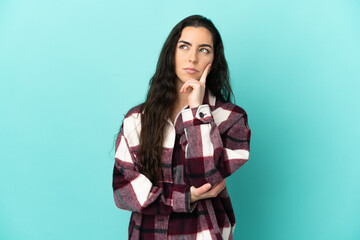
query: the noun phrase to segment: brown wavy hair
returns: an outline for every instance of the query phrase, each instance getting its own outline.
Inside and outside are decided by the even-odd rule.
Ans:
[[[140,149],[139,148],[138,156],[141,172],[156,185],[163,179],[162,166],[161,157],[162,159],[162,146],[164,138],[164,129],[166,125],[167,119],[171,117],[177,97],[176,83],[177,77],[175,73],[175,52],[178,41],[184,28],[189,26],[196,27],[204,27],[211,32],[214,46],[214,58],[211,70],[207,76],[206,87],[219,99],[226,102],[230,101],[233,95],[229,80],[228,66],[224,54],[224,49],[220,34],[212,22],[208,19],[199,15],[194,15],[186,18],[179,22],[172,30],[166,40],[161,51],[157,64],[156,71],[149,83],[149,88],[146,100],[141,108],[142,113],[141,120]]]

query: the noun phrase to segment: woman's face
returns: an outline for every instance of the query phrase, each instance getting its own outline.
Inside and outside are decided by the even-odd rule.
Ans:
[[[214,49],[212,37],[211,32],[204,27],[185,27],[182,31],[181,35],[177,44],[175,55],[175,71],[177,76],[180,81],[184,83],[190,79],[194,79],[199,80],[205,68],[208,64],[213,62],[214,56]]]

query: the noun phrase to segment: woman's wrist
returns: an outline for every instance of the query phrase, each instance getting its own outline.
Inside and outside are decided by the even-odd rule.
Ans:
[[[190,105],[189,103],[189,107],[192,108],[196,108],[200,106],[202,104],[192,104]]]

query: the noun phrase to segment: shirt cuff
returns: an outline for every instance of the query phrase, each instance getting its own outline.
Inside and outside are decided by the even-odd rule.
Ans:
[[[178,189],[178,190],[173,192],[172,199],[173,197],[173,211],[176,212],[192,212],[195,208],[197,204],[195,203],[197,202],[191,203],[190,204],[191,197],[190,190],[190,186],[183,186],[182,189]]]
[[[184,125],[185,128],[190,126],[203,124],[205,123],[214,122],[210,107],[208,104],[204,104],[197,107],[184,109],[181,113],[182,118]]]

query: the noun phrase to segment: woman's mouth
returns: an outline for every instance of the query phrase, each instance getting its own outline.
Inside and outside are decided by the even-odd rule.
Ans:
[[[186,68],[184,69],[187,73],[192,74],[194,74],[198,72],[196,69],[192,68]]]

